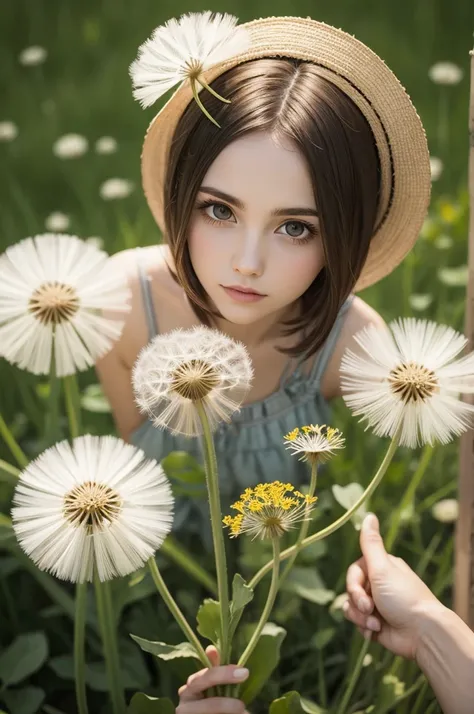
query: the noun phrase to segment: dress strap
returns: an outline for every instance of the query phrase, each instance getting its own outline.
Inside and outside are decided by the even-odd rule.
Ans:
[[[154,307],[151,290],[151,279],[147,274],[140,253],[141,249],[139,246],[136,250],[136,256],[138,273],[141,289],[142,297],[145,313],[149,336],[149,341],[158,334],[158,329],[155,309]]]
[[[352,293],[343,304],[340,309],[334,324],[325,342],[318,353],[317,353],[310,371],[309,378],[310,383],[318,385],[323,375],[332,354],[341,331],[345,316],[355,296]]]

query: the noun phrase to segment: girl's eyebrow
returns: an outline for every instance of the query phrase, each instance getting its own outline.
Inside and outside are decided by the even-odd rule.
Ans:
[[[210,186],[201,186],[199,191],[207,193],[221,199],[243,211],[246,205],[239,199],[231,195]],[[318,213],[315,209],[306,207],[294,207],[290,208],[283,208],[272,211],[272,216],[289,216],[287,215],[298,216],[302,215],[318,217]]]

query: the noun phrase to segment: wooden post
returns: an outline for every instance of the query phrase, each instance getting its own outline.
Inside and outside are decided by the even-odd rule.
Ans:
[[[458,492],[460,510],[456,531],[455,558],[454,607],[456,613],[474,630],[474,429],[471,429],[461,437],[460,450],[460,466]],[[469,120],[469,186],[470,208],[468,260],[469,272],[466,303],[465,333],[470,341],[469,349],[474,349],[474,49],[471,53],[471,74]],[[474,403],[471,394],[469,398],[470,403]]]

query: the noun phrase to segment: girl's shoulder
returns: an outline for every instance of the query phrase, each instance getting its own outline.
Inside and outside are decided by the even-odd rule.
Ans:
[[[131,311],[127,314],[121,337],[115,346],[125,363],[131,368],[141,348],[147,344],[150,336],[146,316],[143,292],[144,288],[143,280],[147,280],[153,306],[160,332],[166,332],[188,322],[190,309],[185,299],[184,291],[174,280],[170,271],[174,267],[168,247],[163,244],[139,248],[126,249],[115,254],[110,259],[116,270],[121,272],[127,280],[131,293]]]
[[[339,336],[321,382],[321,390],[327,400],[332,399],[341,395],[339,370],[342,357],[347,347],[349,347],[357,352],[358,346],[353,338],[356,333],[368,325],[373,324],[379,327],[387,325],[380,314],[358,296],[355,295],[345,317]]]

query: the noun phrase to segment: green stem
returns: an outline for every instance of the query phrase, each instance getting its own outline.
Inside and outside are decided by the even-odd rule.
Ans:
[[[119,657],[116,627],[114,615],[109,581],[101,582],[96,574],[94,581],[97,607],[97,611],[103,646],[109,690],[112,704],[112,710],[113,714],[126,714],[126,703],[123,688]]]
[[[76,697],[78,714],[88,714],[85,674],[85,625],[86,613],[87,583],[78,583],[76,587],[76,602],[75,613],[74,636],[74,662],[75,684]]]
[[[52,446],[56,441],[59,435],[59,404],[61,384],[56,372],[54,353],[54,343],[53,346],[53,352],[51,360],[49,383],[50,389],[48,403],[48,410],[46,415],[45,428],[45,439],[47,446]]]
[[[363,661],[368,651],[370,645],[371,639],[364,640],[354,669],[353,669],[347,688],[344,693],[344,695],[338,708],[336,714],[346,714],[347,707],[360,675],[363,665]]]
[[[163,543],[160,549],[160,554],[164,554],[172,560],[191,576],[199,583],[205,587],[212,595],[217,595],[217,584],[214,578],[194,559],[191,556],[184,547],[170,536],[168,536]]]
[[[346,513],[334,522],[325,528],[306,538],[302,541],[300,550],[328,536],[343,526],[360,507],[372,494],[376,489],[383,477],[392,460],[399,443],[401,432],[400,427],[392,440],[381,464],[376,474],[362,495]],[[272,560],[257,572],[249,583],[249,587],[254,589],[260,581],[272,568]],[[285,549],[280,555],[280,561],[289,557],[294,553],[295,546]]]
[[[221,620],[221,665],[226,665],[230,656],[229,630],[230,620],[230,612],[226,557],[222,522],[217,463],[213,439],[206,413],[201,402],[195,401],[195,406],[203,428],[203,440],[206,476],[209,500],[212,534],[215,557]]]
[[[231,103],[231,100],[229,100],[223,97],[214,90],[210,85],[206,83],[204,79],[198,76],[197,81],[197,82],[211,94],[218,99],[224,103],[229,104]]]
[[[14,437],[0,413],[0,435],[3,439],[6,444],[17,462],[22,469],[29,463],[28,459],[16,441]]]
[[[295,549],[293,554],[289,559],[280,577],[279,587],[280,588],[289,573],[301,549],[301,544],[306,537],[309,529],[310,521],[309,513],[306,519],[302,522],[299,534],[294,547]],[[317,470],[318,464],[316,460],[312,463],[310,483],[308,494],[310,497],[314,496],[317,482]]]
[[[75,373],[74,374],[67,376],[63,379],[65,396],[66,408],[68,419],[71,439],[77,438],[81,432],[81,415],[80,394]]]
[[[220,129],[220,126],[217,122],[210,114],[207,110],[202,103],[198,93],[195,80],[191,78],[191,87],[194,99],[205,116],[215,125]]]
[[[416,470],[406,489],[398,507],[392,515],[390,522],[390,526],[385,541],[385,545],[387,552],[391,551],[398,533],[403,511],[408,507],[413,500],[417,489],[424,475],[433,455],[434,450],[433,446],[426,445],[423,450],[423,454]]]
[[[198,638],[190,626],[182,612],[169,591],[162,577],[157,565],[154,557],[151,557],[148,562],[152,577],[160,595],[191,645],[195,648],[203,665],[210,668],[212,664],[204,650]]]
[[[20,470],[10,464],[4,460],[0,459],[0,480],[10,484],[14,486],[18,483],[18,478],[20,474]]]
[[[238,664],[239,667],[244,667],[249,658],[257,645],[262,631],[270,616],[273,605],[278,591],[279,583],[280,547],[280,542],[278,537],[274,537],[272,542],[273,548],[273,558],[272,579],[266,603],[259,622],[245,650],[239,659]]]

